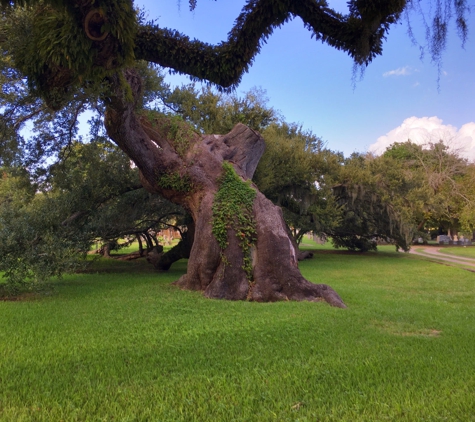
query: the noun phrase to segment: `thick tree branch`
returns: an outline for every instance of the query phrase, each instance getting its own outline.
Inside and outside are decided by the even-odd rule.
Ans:
[[[344,50],[360,65],[366,65],[382,51],[382,42],[390,24],[396,22],[406,3],[406,0],[382,1],[373,1],[370,5],[360,0],[350,1],[351,14],[344,17],[326,6],[326,2],[314,0],[250,0],[243,9],[229,35],[227,41],[214,46],[197,40],[192,40],[177,31],[150,25],[144,27],[138,32],[135,43],[135,57],[141,59],[174,69],[178,73],[187,74],[198,79],[204,79],[223,87],[230,87],[239,83],[243,73],[247,71],[263,42],[272,34],[273,30],[296,16],[302,19],[306,28],[310,30],[317,40],[321,40],[338,49]]]
[[[158,144],[151,139],[145,131],[139,118],[135,112],[135,104],[132,100],[137,101],[142,92],[141,79],[132,68],[124,71],[125,76],[125,80],[121,78],[119,74],[115,75],[111,80],[113,94],[108,98],[104,123],[108,134],[116,143],[136,164],[146,179],[152,180],[156,177],[157,163],[163,162],[162,158],[163,152]],[[124,94],[124,86],[125,82],[129,84],[133,100]]]

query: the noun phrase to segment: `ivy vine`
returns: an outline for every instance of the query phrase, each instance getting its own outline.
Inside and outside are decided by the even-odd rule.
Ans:
[[[252,210],[256,192],[250,185],[250,181],[243,181],[238,175],[231,164],[227,162],[223,162],[223,173],[219,180],[219,189],[215,196],[212,210],[213,214],[212,225],[212,232],[217,240],[222,251],[224,251],[228,245],[228,230],[233,229],[238,239],[240,247],[243,253],[243,263],[242,268],[246,272],[248,280],[252,282],[252,261],[250,252],[257,239],[256,224],[254,219]]]

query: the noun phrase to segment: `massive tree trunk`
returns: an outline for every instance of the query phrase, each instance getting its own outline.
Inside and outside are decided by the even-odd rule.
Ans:
[[[273,301],[282,300],[324,300],[334,306],[345,307],[344,303],[335,291],[327,285],[311,283],[302,276],[298,268],[297,251],[289,236],[280,208],[274,205],[250,182],[264,149],[264,140],[259,134],[240,123],[227,135],[210,135],[202,136],[194,132],[190,126],[178,119],[157,114],[138,115],[123,86],[125,80],[118,77],[112,81],[114,92],[108,99],[105,123],[109,135],[139,167],[144,187],[184,207],[191,215],[195,224],[195,234],[186,274],[175,283],[181,288],[202,291],[206,297],[236,300]],[[251,211],[239,208],[230,209],[235,215],[224,217],[222,212],[216,208],[216,195],[223,187],[223,176],[230,168],[236,189],[252,193]],[[124,75],[135,97],[139,98],[141,90],[141,81],[134,71],[128,70]],[[217,214],[221,214],[221,228],[224,232],[224,238],[217,239]],[[235,193],[221,191],[221,197],[234,197]]]

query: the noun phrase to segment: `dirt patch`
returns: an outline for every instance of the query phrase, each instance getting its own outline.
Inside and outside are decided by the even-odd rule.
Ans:
[[[414,336],[433,337],[439,337],[442,331],[433,329],[421,329],[423,330],[419,330],[416,332],[405,332],[399,334],[402,336]]]
[[[3,295],[5,296],[0,295],[0,301],[9,302],[16,302],[33,301],[37,299],[41,296],[39,293],[33,292],[24,292],[26,293],[21,293],[17,295]]]
[[[393,335],[404,337],[439,337],[443,331],[432,328],[418,328],[412,324],[403,322],[383,321],[373,321],[372,324],[375,328],[379,330],[387,333]]]

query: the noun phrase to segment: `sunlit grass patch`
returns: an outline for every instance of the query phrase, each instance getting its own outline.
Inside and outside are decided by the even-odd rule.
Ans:
[[[473,258],[475,261],[475,246],[468,246],[464,247],[462,246],[458,246],[456,247],[444,247],[439,249],[439,252],[446,254],[451,255],[469,258]]]

